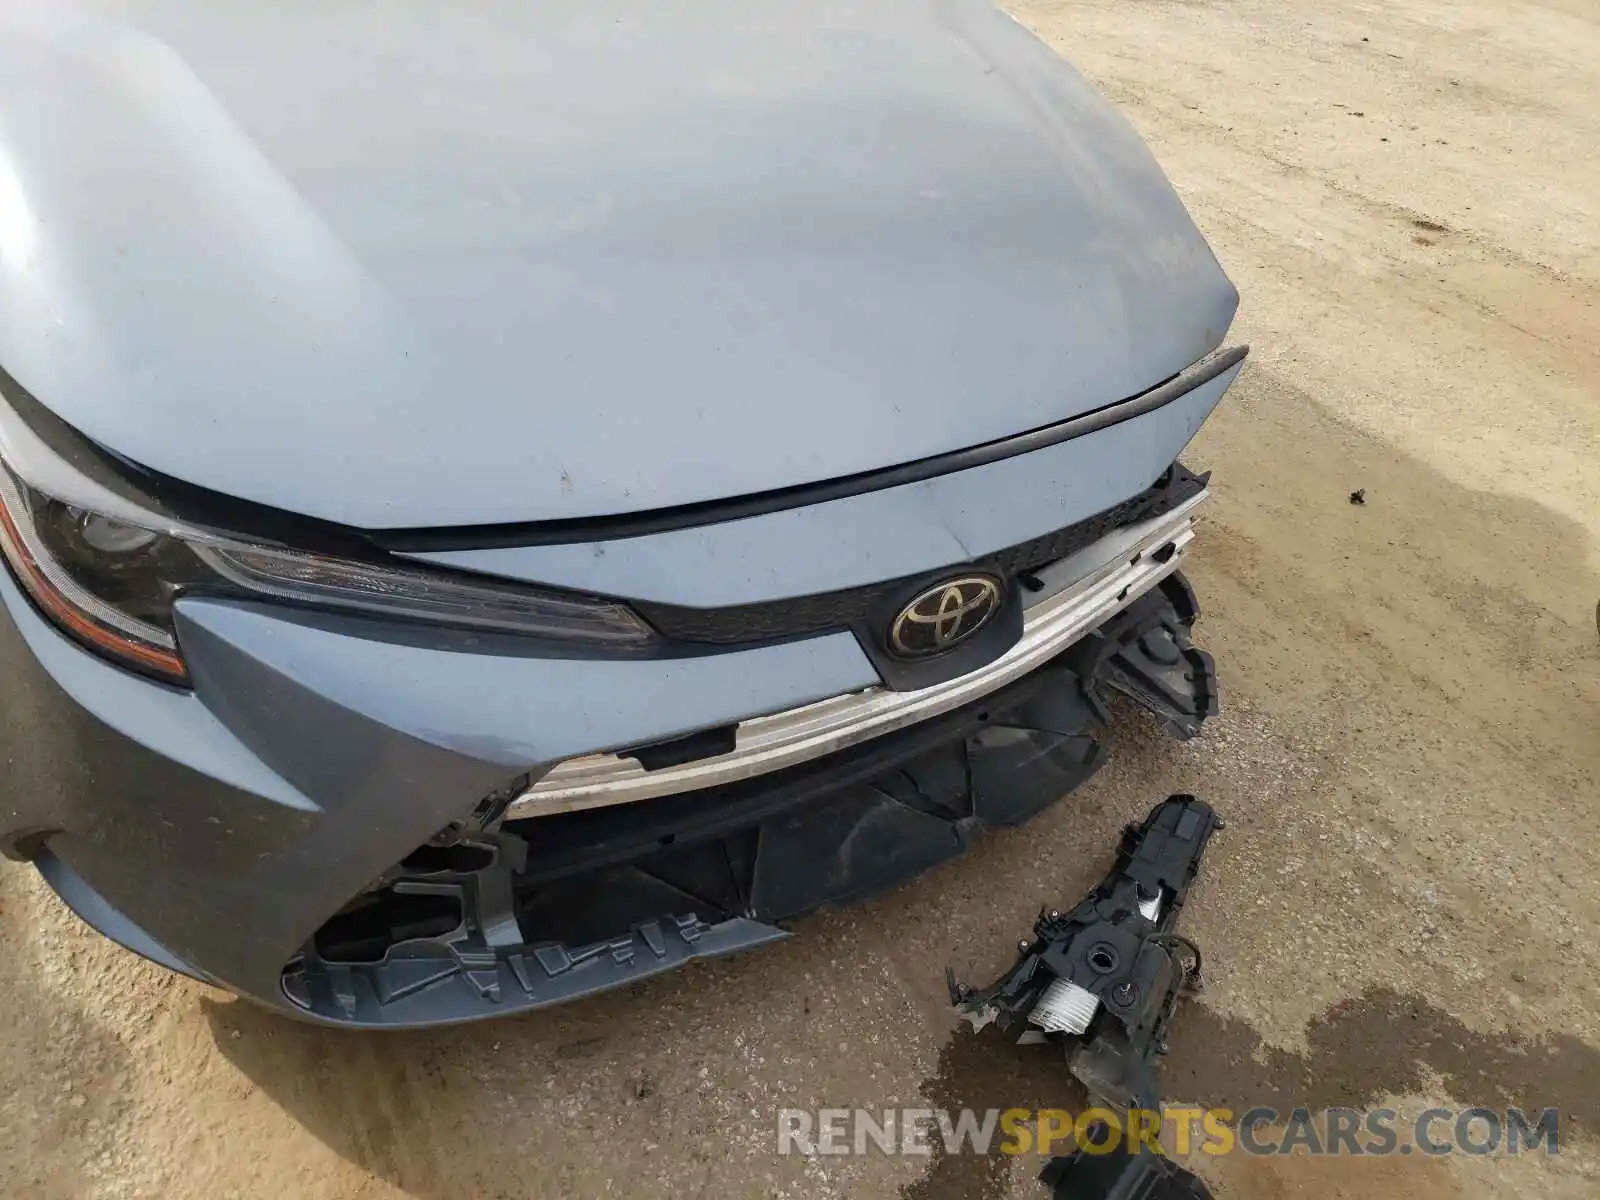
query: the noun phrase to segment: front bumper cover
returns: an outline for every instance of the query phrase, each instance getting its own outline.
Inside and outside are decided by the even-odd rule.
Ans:
[[[1193,600],[1174,576],[1140,599],[1124,584],[1109,592],[1110,620],[1073,646],[1066,635],[1002,688],[784,769],[634,804],[537,816],[521,810],[486,839],[410,854],[462,811],[457,793],[485,795],[515,773],[492,763],[453,759],[388,733],[369,747],[334,738],[327,797],[344,781],[357,788],[343,807],[311,799],[238,740],[231,715],[96,662],[41,623],[0,578],[14,624],[0,623],[0,661],[19,699],[13,733],[26,734],[0,814],[8,852],[35,861],[49,884],[92,926],[146,957],[301,1017],[333,1024],[395,1027],[467,1020],[528,1009],[631,981],[695,957],[730,952],[782,936],[780,920],[890,885],[960,851],[980,828],[1023,820],[1081,782],[1098,766],[1099,695],[1107,686],[1133,692],[1184,733],[1211,707],[1210,663],[1186,644]],[[366,795],[376,778],[365,751],[382,752],[389,777],[408,754],[454,789]],[[1183,548],[1175,538],[1145,557],[1175,570]]]
[[[1183,576],[1174,574],[1064,653],[1000,690],[904,730],[779,773],[652,802],[507,822],[411,861],[328,925],[284,974],[285,993],[305,1015],[330,1023],[400,1027],[466,1020],[537,1008],[642,979],[689,961],[758,946],[787,935],[779,923],[820,907],[877,892],[961,853],[983,829],[1022,823],[1087,780],[1106,758],[1096,733],[1107,719],[1106,691],[1120,691],[1158,714],[1173,733],[1188,737],[1217,706],[1212,661],[1187,638],[1198,608]]]

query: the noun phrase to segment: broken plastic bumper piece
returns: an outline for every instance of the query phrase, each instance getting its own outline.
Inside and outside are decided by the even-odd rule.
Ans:
[[[1080,1148],[1071,1155],[1052,1159],[1041,1172],[1040,1180],[1051,1189],[1051,1200],[1214,1200],[1211,1191],[1202,1180],[1165,1156],[1143,1149],[1130,1150],[1124,1143],[1111,1149],[1091,1153]]]
[[[992,985],[978,991],[946,975],[956,1012],[979,1029],[993,1022],[1003,1029],[1022,1019],[1039,1028],[1024,1033],[1023,1041],[1076,1037],[1067,1049],[1069,1067],[1098,1106],[1158,1111],[1160,1100],[1153,1060],[1166,1052],[1167,1029],[1182,993],[1201,987],[1201,953],[1195,944],[1174,931],[1210,836],[1224,824],[1209,806],[1190,795],[1175,795],[1155,806],[1142,824],[1125,828],[1112,872],[1069,912],[1051,910],[1040,915],[1014,966]],[[1041,1175],[1056,1200],[1211,1200],[1211,1193],[1198,1177],[1135,1141],[1105,1145],[1110,1132],[1104,1124],[1090,1127],[1088,1146],[1048,1163]],[[1148,629],[1134,640],[1142,644],[1151,634]]]
[[[1176,795],[1155,806],[1142,825],[1125,829],[1113,872],[1070,912],[1054,910],[1041,914],[1013,967],[991,986],[978,991],[947,977],[956,1011],[979,1029],[993,1021],[1003,1028],[1024,1019],[1052,1034],[1084,1035],[1070,1055],[1071,1069],[1095,1098],[1117,1108],[1156,1108],[1160,1100],[1152,1061],[1166,1050],[1166,1030],[1181,993],[1199,987],[1201,958],[1198,948],[1174,929],[1207,843],[1221,823],[1210,807],[1192,796]]]

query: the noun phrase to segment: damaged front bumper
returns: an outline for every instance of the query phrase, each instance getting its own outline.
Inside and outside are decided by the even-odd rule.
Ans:
[[[956,856],[985,828],[1020,824],[1085,782],[1105,760],[1098,734],[1107,719],[1106,693],[1120,691],[1156,713],[1173,733],[1188,737],[1216,708],[1216,686],[1210,658],[1188,641],[1197,609],[1191,589],[1176,570],[1162,570],[1151,587],[1089,633],[1036,657],[993,690],[966,696],[910,725],[779,770],[632,805],[618,803],[530,816],[527,791],[498,830],[468,835],[406,865],[326,926],[285,973],[285,993],[308,1015],[330,1022],[387,1026],[424,1025],[536,1008],[633,982],[696,959],[751,948],[787,936],[779,923],[815,909],[879,891]],[[1048,620],[1126,576],[1110,562],[1095,585],[1060,590]],[[1136,565],[1147,553],[1140,541],[1115,562]]]
[[[981,829],[1022,822],[1079,785],[1101,765],[1106,693],[1118,690],[1154,711],[1178,737],[1191,735],[1216,704],[1211,662],[1187,640],[1196,604],[1179,574],[1204,482],[1188,476],[1184,494],[1049,565],[1023,572],[1022,639],[989,664],[913,692],[866,686],[725,726],[730,746],[643,767],[639,753],[569,756],[531,782],[505,789],[506,766],[524,753],[482,738],[471,759],[371,723],[372,712],[319,708],[361,670],[362,698],[377,698],[417,652],[404,646],[340,639],[340,649],[370,655],[320,679],[321,693],[283,691],[322,669],[318,658],[245,659],[246,638],[227,638],[256,618],[245,609],[192,609],[188,646],[212,671],[247,671],[254,688],[169,693],[90,661],[19,605],[6,578],[0,587],[24,645],[0,640],[0,663],[53,717],[30,726],[42,741],[16,768],[5,848],[36,863],[49,884],[92,926],[146,957],[306,1019],[345,1026],[405,1027],[476,1019],[544,1006],[785,936],[782,921],[892,885],[959,853]],[[316,790],[271,773],[234,730],[273,740],[317,734],[227,709],[241,699],[268,712],[330,713],[340,734],[323,737]],[[790,681],[816,642],[689,660],[681,669],[713,673],[743,660],[792,664],[759,678]],[[321,630],[273,621],[264,649],[280,656],[320,645]],[[496,661],[522,696],[539,662]],[[618,687],[604,693],[637,707],[649,701]],[[370,789],[402,777],[407,796]],[[451,656],[427,652],[429,668],[447,669]],[[456,820],[480,797],[473,822]]]

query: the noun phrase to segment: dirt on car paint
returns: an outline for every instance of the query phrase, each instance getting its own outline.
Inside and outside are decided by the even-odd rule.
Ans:
[[[7,1194],[32,1197],[648,1197],[1039,1196],[1025,1163],[775,1154],[781,1108],[1073,1104],[1060,1063],[956,1036],[939,969],[984,979],[1002,967],[1039,906],[1076,896],[1100,874],[1120,825],[1172,790],[1196,791],[1229,815],[1183,923],[1208,951],[1208,993],[1178,1017],[1168,1095],[1233,1104],[1556,1105],[1571,1113],[1558,1157],[1227,1158],[1200,1165],[1227,1200],[1291,1197],[1592,1197],[1600,1191],[1592,1080],[1600,1029],[1600,858],[1593,804],[1600,793],[1600,348],[1594,339],[1600,290],[1600,14],[1586,0],[1269,3],[1265,0],[1029,0],[1016,11],[1110,94],[1149,140],[1244,295],[1235,336],[1255,346],[1245,374],[1187,457],[1215,474],[1217,493],[1190,571],[1205,611],[1197,638],[1219,661],[1224,712],[1195,743],[1175,746],[1134,714],[1116,732],[1113,763],[1088,788],[1026,829],[994,836],[961,861],[875,901],[805,922],[791,942],[558,1011],[476,1028],[387,1036],[343,1035],[295,1025],[149,967],[82,930],[23,867],[0,871],[0,1151]]]

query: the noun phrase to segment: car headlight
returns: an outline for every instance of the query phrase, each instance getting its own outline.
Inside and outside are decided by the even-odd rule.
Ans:
[[[269,599],[465,629],[509,633],[624,652],[645,648],[657,639],[654,631],[622,603],[375,561],[367,562],[250,541],[177,522],[98,480],[52,448],[4,402],[0,400],[0,553],[36,606],[62,630],[108,658],[171,682],[187,682],[187,672],[175,634],[173,610],[176,599],[188,590]]]

